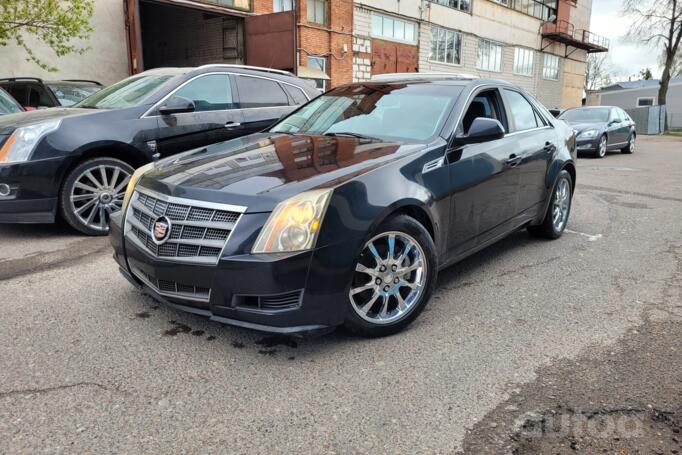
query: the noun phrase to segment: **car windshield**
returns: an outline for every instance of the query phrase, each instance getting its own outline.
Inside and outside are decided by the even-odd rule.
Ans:
[[[270,132],[297,134],[364,136],[383,139],[391,139],[416,142],[425,141],[435,136],[441,127],[451,107],[461,91],[461,87],[430,84],[393,84],[389,85],[377,84],[364,84],[337,88],[315,99],[273,127]]]
[[[565,112],[558,118],[571,123],[604,123],[608,121],[610,113],[610,108],[589,108],[587,109],[573,109]]]
[[[22,111],[15,102],[7,93],[0,89],[0,115],[6,114],[17,113]]]
[[[108,109],[124,108],[136,106],[140,104],[159,89],[164,83],[174,76],[166,74],[150,74],[130,77],[97,92],[75,105],[75,107],[85,108]]]
[[[84,84],[80,85],[72,83],[51,83],[47,84],[49,88],[58,100],[61,106],[70,107],[91,95],[101,90],[102,87],[94,84]]]

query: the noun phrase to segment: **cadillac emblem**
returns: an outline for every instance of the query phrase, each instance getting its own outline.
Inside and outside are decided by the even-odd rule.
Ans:
[[[152,227],[152,237],[155,243],[159,244],[163,244],[168,238],[170,234],[171,229],[171,225],[170,220],[164,216],[157,219],[154,223]]]

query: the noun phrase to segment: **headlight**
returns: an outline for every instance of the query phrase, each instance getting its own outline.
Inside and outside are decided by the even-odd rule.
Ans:
[[[127,186],[122,205],[122,213],[125,214],[128,205],[133,193],[135,187],[143,175],[154,168],[155,162],[151,162],[137,169],[130,178]]]
[[[599,131],[597,130],[587,130],[582,132],[577,136],[580,138],[591,138],[596,137],[599,133]]]
[[[59,127],[61,120],[52,120],[24,127],[18,128],[12,133],[0,150],[0,163],[5,162],[19,162],[28,160],[34,148],[41,138],[54,131]]]
[[[271,214],[256,241],[252,251],[254,253],[292,252],[312,249],[315,245],[328,204],[333,190],[315,190],[302,193],[280,203]]]

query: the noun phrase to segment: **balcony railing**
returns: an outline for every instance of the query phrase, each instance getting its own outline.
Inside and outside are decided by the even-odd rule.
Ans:
[[[573,24],[564,20],[558,20],[555,22],[548,22],[542,25],[542,37],[554,41],[560,42],[572,47],[584,50],[590,53],[607,52],[610,45],[610,40],[602,36],[597,35],[587,30],[576,30]]]

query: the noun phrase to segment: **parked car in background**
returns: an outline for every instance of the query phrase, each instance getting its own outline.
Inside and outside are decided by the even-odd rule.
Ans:
[[[4,89],[12,95],[24,108],[28,110],[62,106],[65,107],[70,107],[103,88],[102,84],[96,81],[78,80],[45,81],[39,78],[23,77],[11,78],[0,79],[0,87]]]
[[[10,95],[0,87],[0,115],[12,114],[24,111],[23,107]]]
[[[576,179],[574,131],[519,88],[501,81],[412,74],[338,87],[306,104],[268,131],[200,149],[144,166],[134,173],[124,199],[124,210],[111,218],[111,240],[120,269],[130,282],[159,300],[223,323],[281,333],[325,330],[341,324],[364,336],[384,336],[401,330],[422,312],[435,286],[437,272],[522,228],[544,238],[557,239],[567,226]]]
[[[604,158],[608,151],[619,151],[623,153],[634,153],[636,146],[636,124],[624,110],[618,107],[610,107],[597,106],[570,109],[563,112],[559,118],[572,126],[577,131],[578,151],[591,153],[598,158]]]
[[[300,105],[320,94],[307,82],[283,71],[226,65],[209,65],[198,68],[167,68],[148,71],[123,80],[94,94],[71,108],[42,110],[0,117],[0,196],[0,222],[53,222],[58,213],[73,227],[88,235],[105,235],[108,231],[108,216],[120,209],[128,180],[136,167],[162,157],[262,130]]]

